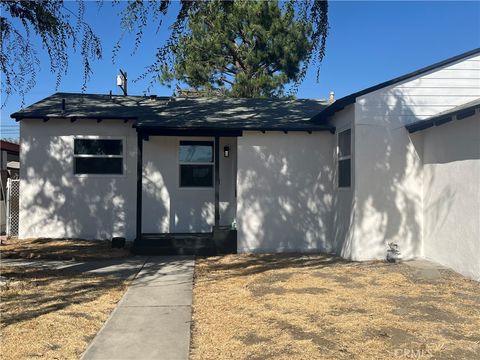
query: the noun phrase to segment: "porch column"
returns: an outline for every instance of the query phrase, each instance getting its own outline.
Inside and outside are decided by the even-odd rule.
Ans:
[[[136,207],[136,240],[140,240],[142,232],[142,189],[143,167],[143,134],[137,131],[137,191],[136,200],[137,198]]]
[[[214,157],[215,155],[215,204],[214,202],[215,210],[215,222],[214,226],[216,229],[219,225],[220,216],[219,205],[219,190],[220,180],[219,176],[220,158],[220,144],[219,140],[220,138],[219,136],[215,136],[214,153],[215,151]]]

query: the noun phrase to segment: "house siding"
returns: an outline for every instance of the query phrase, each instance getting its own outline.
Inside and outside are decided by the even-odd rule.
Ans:
[[[238,252],[253,252],[322,251],[329,252],[333,250],[331,238],[332,234],[333,160],[334,135],[326,132],[310,134],[306,133],[297,133],[269,132],[265,133],[245,131],[242,137],[238,138],[237,210]]]
[[[345,258],[360,261],[386,258],[389,243],[397,243],[401,258],[405,260],[421,257],[438,262],[476,280],[480,280],[480,114],[412,134],[405,129],[405,125],[426,119],[480,98],[480,54],[358,97],[354,103],[335,113],[328,121],[340,132],[350,127],[352,135],[351,188],[338,189],[337,136],[326,132],[308,132],[244,131],[241,137],[220,139],[220,225],[230,225],[236,219],[238,232],[237,251],[242,252],[334,252]],[[20,238],[30,237],[104,239],[119,235],[134,240],[136,220],[137,135],[131,124],[113,120],[55,120],[23,119],[20,124],[21,153],[20,186]],[[183,189],[179,187],[178,137],[151,136],[144,144],[142,231],[155,233],[210,232],[214,223],[214,189]],[[77,176],[73,174],[73,137],[86,136],[124,138],[124,174],[120,176],[99,175]],[[223,158],[223,146],[230,146],[230,158]],[[187,138],[197,140],[214,138]]]
[[[444,67],[391,86],[357,97],[355,105],[355,128],[356,140],[355,147],[356,165],[354,237],[351,258],[357,260],[380,259],[385,257],[389,242],[397,243],[402,257],[408,259],[423,256],[423,182],[422,145],[419,137],[409,136],[404,126],[415,121],[424,119],[473,100],[480,96],[480,55],[475,55]]]
[[[337,134],[335,135],[333,143],[332,162],[334,163],[333,172],[333,193],[332,216],[332,231],[333,251],[337,254],[346,258],[350,258],[352,249],[351,247],[354,236],[354,216],[355,218],[354,203],[355,173],[355,131],[354,124],[355,110],[354,105],[349,105],[343,110],[338,112],[330,123],[335,126]],[[351,184],[350,188],[338,188],[338,182],[337,137],[338,133],[347,129],[351,129],[352,142],[351,167]]]
[[[136,180],[136,133],[130,123],[124,124],[123,121],[110,120],[99,123],[94,120],[79,120],[73,123],[65,119],[45,121],[32,119],[23,119],[20,124],[21,160],[20,177],[20,219],[19,238],[26,238],[30,237],[104,239],[114,236],[124,236],[131,240],[135,237]],[[73,174],[73,140],[75,135],[109,137],[120,137],[124,139],[124,162],[125,174],[120,176],[99,175],[79,176]]]
[[[102,239],[121,236],[133,241],[136,235],[135,230],[136,224],[137,134],[131,123],[124,124],[123,121],[107,120],[99,123],[95,120],[79,120],[73,123],[68,120],[51,120],[45,123],[41,120],[26,119],[21,121],[21,159],[20,226],[19,237],[24,238],[32,237]],[[214,189],[181,189],[178,185],[179,168],[178,161],[178,144],[181,138],[151,136],[149,140],[144,142],[143,173],[142,232],[211,232],[214,221]],[[92,136],[120,138],[124,139],[124,175],[73,175],[73,141],[76,136]],[[230,225],[235,217],[236,206],[235,201],[236,138],[221,138],[220,143],[221,148],[220,165],[220,225]],[[223,146],[230,146],[230,158],[223,158]]]
[[[213,206],[214,188],[190,189],[183,189],[179,188],[178,137],[161,137],[153,136],[144,142],[144,152],[143,163],[144,167],[143,182],[143,190],[142,231],[149,233],[188,232],[210,232],[214,222],[214,210]],[[195,140],[214,140],[211,138],[195,138]]]
[[[169,136],[150,136],[148,141],[144,141],[143,170],[142,228],[145,233],[166,233],[211,232],[214,224],[214,188],[179,188],[179,180],[178,144],[180,140],[205,140],[214,141],[212,137],[191,137],[185,138]],[[230,225],[235,217],[235,200],[236,138],[220,138],[220,225]],[[227,159],[223,155],[223,146],[230,146],[230,155]]]
[[[447,266],[475,280],[480,281],[480,112],[474,116],[440,126],[431,128],[423,132],[423,144],[424,182],[423,186],[424,206],[424,252],[426,258]]]
[[[408,80],[364,95],[356,99],[356,105],[361,112],[356,120],[356,125],[376,125],[393,129],[402,127],[410,123],[430,117],[476,99],[480,98],[480,55],[475,55]]]

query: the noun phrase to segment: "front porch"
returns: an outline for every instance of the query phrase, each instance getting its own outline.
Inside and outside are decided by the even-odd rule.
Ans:
[[[227,229],[220,227],[209,233],[142,233],[140,240],[135,241],[133,250],[136,254],[143,255],[196,255],[211,256],[221,254],[231,254],[236,253],[237,245],[237,234],[236,230]]]
[[[135,253],[145,255],[212,255],[230,253],[236,253],[237,245],[236,229],[232,225],[235,219],[236,203],[236,137],[241,136],[241,132],[235,131],[166,129],[162,128],[137,128],[137,189],[136,236],[133,249]],[[208,155],[211,159],[181,161],[185,152],[191,157]],[[197,179],[192,174],[203,172],[204,176]],[[152,175],[156,171],[161,175]],[[202,155],[195,154],[203,151]],[[153,191],[157,196],[152,196]]]

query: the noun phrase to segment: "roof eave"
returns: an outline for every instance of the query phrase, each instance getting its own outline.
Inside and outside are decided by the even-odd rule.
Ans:
[[[442,67],[471,56],[480,53],[480,48],[477,48],[441,61],[428,66],[392,79],[367,88],[351,94],[339,99],[322,111],[311,118],[312,121],[317,122],[323,122],[330,116],[343,109],[348,105],[355,103],[357,98],[364,95],[381,89],[423,74],[436,69]]]
[[[329,124],[326,124],[322,126],[291,127],[247,127],[215,127],[211,126],[195,127],[170,127],[155,125],[145,125],[133,124],[132,127],[136,128],[138,132],[150,132],[173,131],[197,131],[226,132],[230,131],[234,132],[253,131],[270,132],[274,131],[285,132],[319,132],[328,131],[332,133],[336,131],[335,127]]]
[[[317,123],[323,123],[327,121],[329,117],[333,116],[337,112],[342,110],[346,107],[356,102],[356,96],[349,95],[334,102],[329,106],[311,118],[310,121]]]
[[[16,120],[14,121],[19,121],[23,119],[38,119],[42,120],[65,119],[69,119],[67,120],[77,119],[108,120],[137,120],[137,117],[133,116],[102,116],[104,115],[96,116],[88,116],[66,115],[47,115],[49,116],[36,114],[23,115],[15,113],[10,116]]]
[[[430,128],[434,126],[440,126],[444,124],[448,123],[454,120],[462,120],[466,118],[474,115],[478,112],[480,108],[480,104],[476,104],[470,107],[460,109],[456,111],[438,116],[436,116],[426,120],[420,120],[410,124],[406,125],[405,127],[409,133],[413,133],[424,130]]]

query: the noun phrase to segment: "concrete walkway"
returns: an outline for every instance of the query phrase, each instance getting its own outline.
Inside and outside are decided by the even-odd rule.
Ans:
[[[190,330],[194,261],[192,257],[180,257],[149,257],[110,317],[89,346],[83,356],[81,360],[93,360],[108,359],[123,360],[132,359],[139,360],[160,359],[173,360],[180,359],[185,360],[189,357]]]

